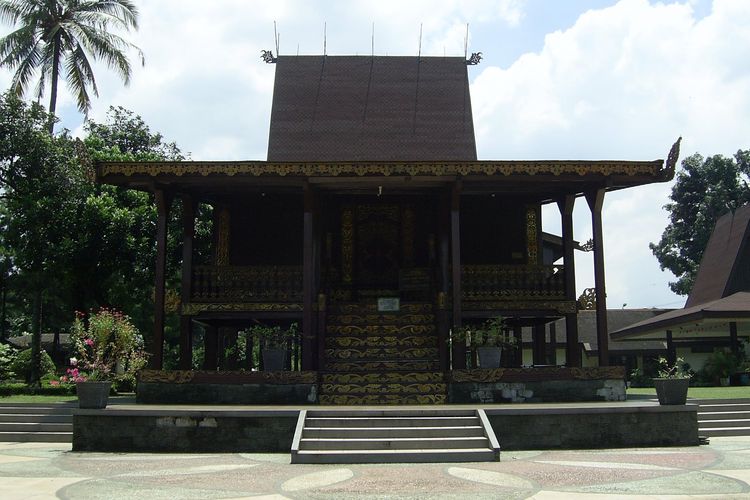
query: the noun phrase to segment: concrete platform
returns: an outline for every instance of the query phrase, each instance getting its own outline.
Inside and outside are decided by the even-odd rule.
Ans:
[[[398,409],[393,407],[368,407],[282,406],[159,405],[121,404],[101,410],[74,410],[73,450],[80,451],[156,452],[275,452],[286,453],[290,451],[300,410],[331,411],[367,410],[373,414]],[[415,411],[433,409],[484,409],[497,436],[502,450],[640,447],[659,446],[690,446],[698,444],[697,405],[661,406],[649,400],[605,403],[585,403],[474,405],[419,406],[405,407]]]

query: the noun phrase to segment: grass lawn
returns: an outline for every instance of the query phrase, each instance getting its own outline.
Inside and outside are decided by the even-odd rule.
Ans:
[[[0,404],[13,403],[42,403],[47,404],[69,402],[76,402],[78,398],[74,395],[72,396],[54,395],[14,395],[10,396],[0,397]]]
[[[732,386],[730,387],[689,387],[688,394],[688,398],[707,399],[722,399],[745,398],[750,398],[750,386]],[[654,388],[630,388],[626,391],[628,396],[651,396],[656,397],[656,393]]]

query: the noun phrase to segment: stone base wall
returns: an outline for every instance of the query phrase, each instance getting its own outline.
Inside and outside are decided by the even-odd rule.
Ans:
[[[626,385],[624,380],[604,379],[606,380],[560,380],[517,382],[475,382],[451,383],[448,387],[448,402],[455,404],[468,404],[558,402],[615,401],[624,401],[626,397]]]
[[[208,383],[176,384],[153,382],[139,382],[137,388],[136,399],[137,403],[152,404],[234,404],[243,405],[266,404],[282,405],[291,404],[313,404],[317,402],[317,384],[214,384]]]
[[[697,405],[677,406],[619,407],[610,411],[600,408],[563,408],[556,410],[531,410],[512,412],[489,409],[485,411],[503,450],[556,449],[584,449],[634,447],[679,446],[691,446],[698,445]]]
[[[189,452],[196,453],[207,452],[238,453],[242,452],[289,453],[297,423],[298,411],[288,412],[288,415],[277,413],[253,416],[238,416],[213,414],[206,412],[199,414],[171,414],[168,410],[161,413],[143,412],[120,413],[108,410],[80,410],[73,418],[73,451],[124,452]]]

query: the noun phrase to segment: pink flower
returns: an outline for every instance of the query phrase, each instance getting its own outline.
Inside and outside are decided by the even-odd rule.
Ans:
[[[92,339],[88,338],[87,337],[84,341],[84,343],[88,346],[92,346],[94,345],[94,341]]]
[[[59,386],[60,384],[60,382],[55,380],[50,380],[49,384],[51,385],[49,386]]]

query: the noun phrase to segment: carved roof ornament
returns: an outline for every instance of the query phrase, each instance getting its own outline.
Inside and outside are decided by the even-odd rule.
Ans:
[[[477,53],[472,53],[470,57],[466,62],[467,65],[478,65],[482,59],[483,58],[482,53],[483,52],[475,52]]]
[[[277,62],[277,58],[273,56],[273,54],[272,50],[261,50],[261,58],[268,64],[273,64]]]
[[[676,167],[677,162],[679,158],[680,151],[681,137],[678,137],[677,141],[673,144],[671,148],[666,161],[664,167],[663,173],[666,179],[672,179],[674,175]]]

